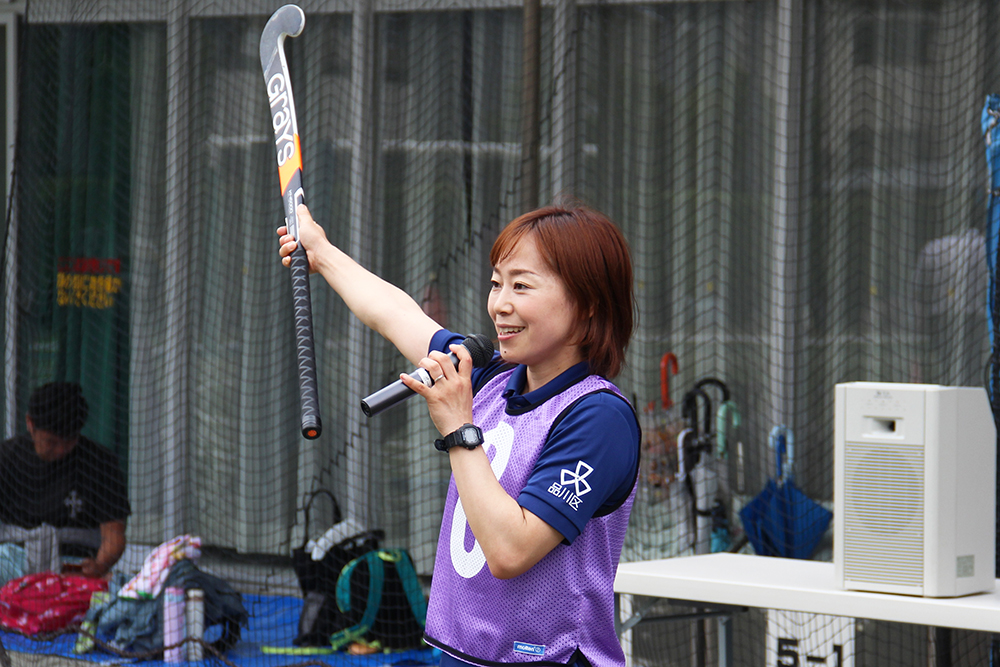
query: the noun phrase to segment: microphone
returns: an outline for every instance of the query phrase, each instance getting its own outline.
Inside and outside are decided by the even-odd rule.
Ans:
[[[405,385],[400,379],[373,393],[361,401],[362,410],[367,417],[371,417],[396,404],[412,396],[415,392]],[[486,366],[492,358],[494,353],[494,347],[491,340],[485,334],[472,334],[463,340],[462,344],[470,352],[474,367],[480,368]],[[435,382],[424,368],[418,368],[408,374],[430,388]],[[448,357],[457,368],[460,359],[453,353],[449,352]]]

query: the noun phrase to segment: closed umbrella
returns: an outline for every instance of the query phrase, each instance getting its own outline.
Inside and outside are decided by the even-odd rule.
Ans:
[[[729,473],[729,435],[741,426],[741,414],[735,402],[730,399],[724,400],[717,410],[715,432],[716,444],[714,452],[718,476],[717,502],[713,510],[712,541],[711,552],[729,551],[732,543],[730,532],[731,517],[732,495]],[[742,443],[737,441],[738,454],[741,450]]]
[[[636,499],[632,512],[629,531],[623,550],[623,560],[645,560],[678,556],[685,543],[678,539],[678,533],[687,531],[689,501],[687,492],[678,475],[678,435],[686,426],[680,412],[681,406],[671,398],[671,378],[677,376],[679,370],[678,357],[667,351],[661,358],[659,368],[659,396],[648,403],[638,414],[642,431],[642,447]]]
[[[776,476],[768,481],[765,487],[740,513],[746,535],[758,555],[776,556],[805,559],[810,558],[826,531],[832,518],[831,512],[808,497],[795,485],[793,475],[794,452],[792,433],[783,425],[773,428],[768,441],[775,454]]]
[[[663,495],[669,484],[673,481],[677,471],[677,435],[683,426],[680,421],[680,416],[670,395],[669,376],[678,374],[678,362],[674,353],[668,352],[663,355],[660,364],[660,401],[650,401],[640,416],[642,423],[642,454],[641,461],[642,471],[641,482],[659,495]]]
[[[683,439],[678,441],[679,456],[683,463],[684,480],[691,497],[690,530],[688,535],[695,554],[702,554],[711,552],[712,515],[717,500],[718,478],[712,453],[714,445],[712,433],[714,415],[711,400],[704,390],[697,386],[686,394],[683,403],[683,412],[691,426]],[[699,397],[705,405],[701,428],[699,424],[698,407]]]

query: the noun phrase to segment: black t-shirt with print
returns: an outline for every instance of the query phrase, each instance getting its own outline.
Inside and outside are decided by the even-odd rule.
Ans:
[[[0,522],[32,529],[46,522],[55,527],[97,528],[101,523],[116,520],[124,521],[130,513],[130,505],[117,456],[106,448],[82,436],[69,455],[58,461],[46,462],[39,458],[28,435],[19,435],[0,444]]]

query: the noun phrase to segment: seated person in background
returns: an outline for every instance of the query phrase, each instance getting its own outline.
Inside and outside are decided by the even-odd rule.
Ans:
[[[117,455],[80,434],[90,411],[78,383],[54,382],[38,387],[30,396],[26,421],[28,433],[17,436],[0,444],[0,524],[31,529],[47,524],[58,529],[61,555],[83,557],[79,565],[68,568],[93,577],[104,577],[124,553],[125,545],[125,528],[130,506]],[[65,529],[90,529],[94,534],[91,547],[67,541],[65,535],[72,532]]]

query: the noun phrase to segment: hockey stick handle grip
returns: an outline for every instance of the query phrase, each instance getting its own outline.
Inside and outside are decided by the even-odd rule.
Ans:
[[[301,432],[306,439],[316,439],[322,431],[319,407],[312,316],[308,261],[305,251],[300,244],[290,256],[290,272],[293,294],[293,304],[301,413]]]

